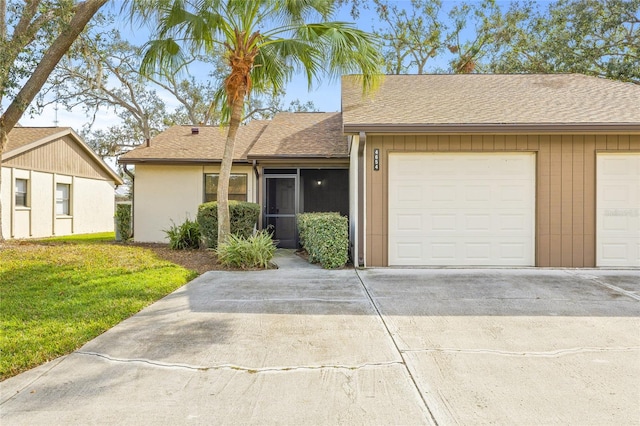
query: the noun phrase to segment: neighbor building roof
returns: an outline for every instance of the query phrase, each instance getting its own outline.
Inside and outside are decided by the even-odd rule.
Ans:
[[[121,156],[119,160],[123,164],[147,162],[220,162],[223,157],[227,134],[227,128],[218,126],[190,126],[178,125],[169,128],[152,139],[149,146],[141,146]],[[233,157],[234,161],[247,161],[247,152],[253,145],[264,130],[269,122],[261,120],[255,120],[239,128],[236,139]],[[191,130],[198,128],[197,134]]]
[[[640,86],[634,84],[577,74],[540,75],[536,74],[503,75],[499,74],[469,74],[465,75],[401,75],[385,76],[378,90],[364,97],[357,76],[343,76],[342,81],[342,112],[345,132],[372,131],[390,132],[405,131],[435,131],[468,132],[487,130],[520,131],[524,130],[609,131],[640,131]]]
[[[5,153],[13,151],[25,146],[39,141],[56,139],[69,133],[72,129],[68,127],[29,127],[15,126],[10,132],[8,138],[7,145],[5,149]]]
[[[283,112],[276,115],[248,153],[248,158],[276,158],[293,157],[316,158],[333,158],[348,157],[348,143],[342,132],[342,121],[340,113],[301,113]]]
[[[2,156],[2,161],[4,162],[45,145],[58,140],[67,136],[91,158],[108,176],[112,178],[116,185],[121,185],[123,182],[119,175],[110,168],[86,143],[71,127],[28,127],[16,126],[9,132],[8,136],[7,145]]]

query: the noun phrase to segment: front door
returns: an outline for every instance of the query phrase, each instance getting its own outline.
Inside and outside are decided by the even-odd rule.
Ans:
[[[273,232],[273,238],[278,241],[278,247],[285,248],[297,248],[296,233],[296,213],[297,175],[265,175],[265,194],[266,198],[265,209],[265,227],[269,232]]]

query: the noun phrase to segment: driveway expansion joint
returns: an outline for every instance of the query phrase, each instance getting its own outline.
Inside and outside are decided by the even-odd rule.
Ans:
[[[629,291],[614,285],[605,282],[595,275],[592,275],[578,271],[564,270],[568,274],[579,278],[591,281],[599,285],[607,288],[621,294],[636,300],[636,301],[640,301],[640,295],[636,294],[635,292]]]
[[[438,426],[439,424],[423,393],[417,383],[416,378],[415,378],[406,362],[405,357],[388,325],[383,316],[380,308],[372,296],[359,273],[358,269],[354,269],[354,270],[366,296],[376,313],[384,328],[394,347],[402,359],[402,364],[410,379],[419,397],[423,404],[424,408],[428,414],[430,420],[433,425]]]
[[[98,357],[114,363],[133,364],[143,364],[151,366],[172,369],[183,369],[195,371],[224,370],[230,370],[246,372],[251,374],[273,372],[283,372],[307,370],[325,370],[329,369],[350,370],[357,370],[366,368],[387,367],[397,365],[403,365],[402,361],[393,361],[373,363],[364,363],[356,365],[343,365],[339,364],[333,365],[286,366],[280,367],[249,367],[230,364],[223,364],[208,366],[195,366],[186,364],[174,363],[169,363],[158,361],[139,358],[131,359],[113,357],[108,355],[95,352],[80,351],[76,351],[75,354]]]
[[[563,356],[585,353],[604,352],[627,352],[640,351],[640,347],[580,347],[576,348],[571,348],[548,351],[510,351],[487,349],[467,349],[445,348],[417,349],[411,349],[401,350],[402,353],[426,353],[431,352],[446,353],[469,354],[486,354],[515,357],[557,358]]]

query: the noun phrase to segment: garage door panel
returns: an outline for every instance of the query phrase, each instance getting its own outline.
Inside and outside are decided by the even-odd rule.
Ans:
[[[596,254],[596,266],[630,267],[640,267],[640,153],[598,153],[597,158],[597,169]]]
[[[389,265],[534,265],[535,155],[528,153],[476,153],[429,153],[409,154],[391,153],[389,160]],[[401,172],[408,163],[421,165],[414,175]]]
[[[397,264],[439,266],[445,265],[452,266],[496,266],[495,259],[501,257],[501,265],[520,265],[528,260],[532,255],[530,244],[522,242],[516,238],[508,238],[503,241],[497,242],[491,239],[478,237],[465,239],[446,237],[430,237],[427,242],[421,236],[401,239],[391,238],[389,246],[391,257],[398,259]]]
[[[529,216],[516,209],[505,209],[497,212],[489,209],[478,209],[472,212],[459,212],[453,213],[444,209],[436,209],[424,211],[417,209],[392,209],[390,213],[390,219],[389,226],[390,232],[398,236],[418,236],[425,237],[430,235],[441,236],[455,236],[460,229],[471,235],[521,236],[534,237]]]
[[[402,161],[401,166],[397,171],[396,177],[397,176],[402,178],[418,176],[422,174],[423,166],[419,159],[406,158]]]
[[[503,208],[513,208],[532,207],[535,200],[530,197],[530,182],[514,183],[507,185],[501,180],[491,181],[483,185],[475,185],[469,186],[463,180],[454,184],[449,182],[442,183],[429,179],[431,185],[427,187],[422,187],[396,180],[390,182],[390,188],[396,188],[389,194],[390,200],[390,205],[400,209],[421,208],[427,205],[431,208],[459,208],[466,207],[481,208],[491,205],[499,204]]]

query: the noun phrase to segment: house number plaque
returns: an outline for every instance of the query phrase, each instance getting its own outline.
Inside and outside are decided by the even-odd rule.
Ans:
[[[379,155],[379,149],[375,148],[373,152],[373,167],[375,171],[378,171],[379,169],[380,160]]]

